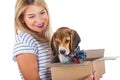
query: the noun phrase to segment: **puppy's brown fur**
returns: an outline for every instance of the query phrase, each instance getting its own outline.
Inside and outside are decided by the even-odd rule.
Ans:
[[[53,61],[51,62],[60,62],[59,58],[58,57],[59,53],[60,55],[59,47],[61,46],[65,48],[66,52],[69,52],[69,54],[72,53],[74,53],[74,51],[77,47],[81,40],[80,37],[76,31],[67,27],[62,27],[60,28],[53,34],[51,42],[51,47],[53,54]]]

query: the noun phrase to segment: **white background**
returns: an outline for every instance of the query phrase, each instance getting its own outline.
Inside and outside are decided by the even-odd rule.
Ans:
[[[82,50],[83,49],[95,49],[104,48],[105,50],[105,56],[120,56],[120,46],[119,48],[120,42],[120,28],[119,30],[120,24],[120,1],[118,0],[46,0],[47,3],[49,7],[49,11],[51,16],[51,20],[52,24],[51,24],[53,32],[60,27],[64,26],[72,28],[76,30],[79,34],[82,40],[80,44]],[[14,40],[14,11],[15,1],[17,0],[2,0],[0,3],[0,80],[21,80],[19,76],[18,69],[16,64],[12,59],[12,51]],[[116,60],[105,61],[106,67],[106,72],[101,79],[102,80],[120,80],[119,73],[120,75],[120,58],[119,58]]]

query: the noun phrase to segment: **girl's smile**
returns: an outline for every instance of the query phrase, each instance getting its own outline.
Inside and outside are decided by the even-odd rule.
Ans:
[[[42,23],[35,26],[38,28],[43,28],[44,27],[44,23]]]

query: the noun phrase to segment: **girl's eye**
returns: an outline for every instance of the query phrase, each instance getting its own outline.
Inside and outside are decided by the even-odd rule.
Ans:
[[[44,11],[42,12],[40,12],[40,14],[44,14],[46,12]]]
[[[44,9],[41,11],[40,12],[41,15],[46,13],[46,10]]]
[[[36,16],[30,16],[27,18],[34,18]]]

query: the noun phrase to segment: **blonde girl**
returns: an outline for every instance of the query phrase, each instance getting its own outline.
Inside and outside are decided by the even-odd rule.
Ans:
[[[15,8],[15,25],[16,39],[13,51],[13,59],[17,62],[19,70],[21,75],[21,79],[24,80],[51,80],[51,76],[50,69],[41,67],[47,65],[50,61],[51,50],[49,45],[48,45],[50,41],[50,25],[48,9],[46,4],[44,0],[17,0]]]

